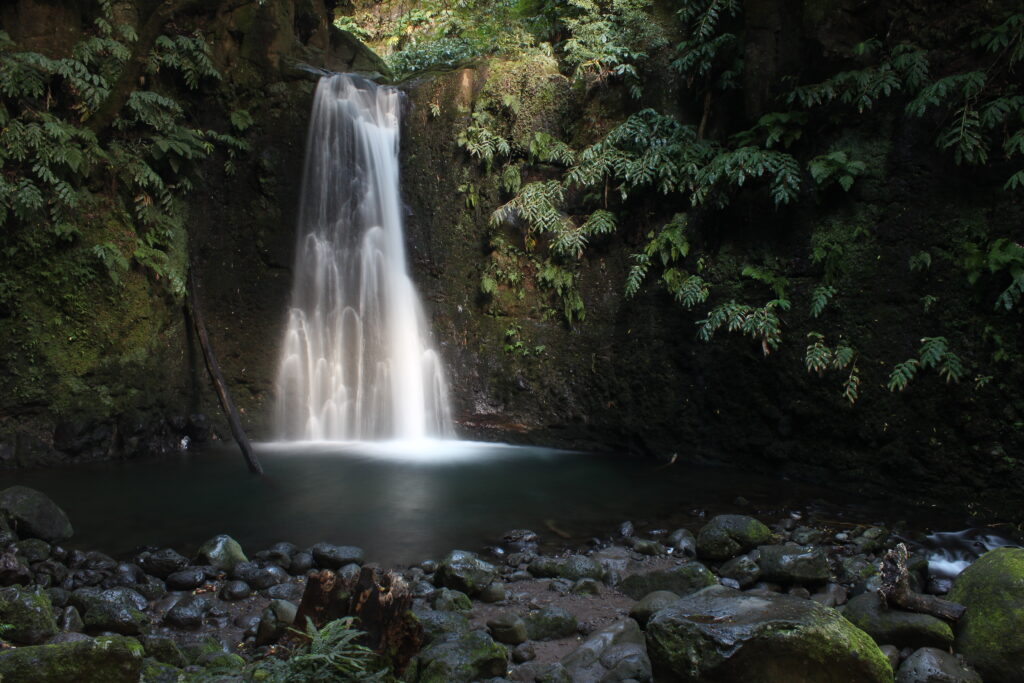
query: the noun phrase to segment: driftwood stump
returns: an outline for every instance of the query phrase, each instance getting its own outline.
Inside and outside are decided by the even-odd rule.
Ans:
[[[962,605],[935,596],[922,594],[912,591],[909,585],[909,576],[907,564],[908,552],[905,544],[899,543],[884,556],[880,574],[882,584],[877,592],[882,601],[883,606],[891,604],[913,612],[923,613],[953,621],[959,620],[966,608]]]
[[[387,659],[395,674],[400,674],[414,655],[421,649],[423,637],[422,628],[411,613],[412,596],[404,579],[396,573],[370,565],[362,567],[359,576],[347,582],[331,570],[324,570],[310,575],[293,624],[297,630],[304,630],[308,619],[318,628],[334,620],[350,616],[357,618],[355,626],[365,634],[360,642]],[[282,644],[293,648],[307,637],[292,630]]]

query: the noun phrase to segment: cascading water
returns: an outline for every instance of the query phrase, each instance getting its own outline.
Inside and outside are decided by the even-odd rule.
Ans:
[[[292,300],[277,381],[277,432],[285,439],[332,440],[412,439],[451,436],[452,430],[446,383],[440,358],[432,346],[419,299],[407,271],[400,203],[398,152],[401,93],[394,88],[380,87],[362,78],[338,74],[321,78],[314,100],[300,204]]]

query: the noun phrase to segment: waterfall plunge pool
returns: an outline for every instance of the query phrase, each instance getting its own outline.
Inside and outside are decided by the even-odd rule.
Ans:
[[[880,524],[920,538],[929,531],[963,528],[965,520],[946,511],[902,506],[887,500],[860,499],[830,490],[724,467],[658,463],[652,459],[460,441],[357,443],[315,442],[256,444],[256,451],[267,473],[263,478],[248,475],[234,447],[214,446],[168,458],[90,464],[62,470],[3,473],[0,487],[20,484],[42,490],[66,510],[76,530],[71,545],[123,556],[144,545],[170,546],[188,553],[213,534],[228,533],[252,553],[285,539],[304,547],[320,541],[363,546],[369,560],[387,565],[411,565],[458,548],[480,551],[510,529],[527,527],[539,533],[549,547],[584,545],[594,536],[607,537],[625,520],[631,520],[642,535],[656,529],[699,528],[712,514],[741,512],[755,515],[768,523],[791,514],[803,516],[801,522],[824,524]]]

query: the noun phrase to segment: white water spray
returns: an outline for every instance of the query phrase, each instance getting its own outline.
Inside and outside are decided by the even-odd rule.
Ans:
[[[314,100],[300,204],[292,300],[277,381],[277,429],[284,439],[327,440],[417,439],[452,436],[448,392],[440,359],[432,344],[415,288],[407,272],[401,213],[398,154],[401,93],[346,74],[321,78]]]

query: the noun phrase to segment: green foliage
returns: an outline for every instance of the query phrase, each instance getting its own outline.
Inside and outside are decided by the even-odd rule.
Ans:
[[[668,269],[671,265],[683,260],[689,254],[690,246],[685,234],[687,223],[687,215],[679,212],[661,230],[648,232],[648,241],[643,252],[632,255],[633,264],[627,276],[625,291],[627,297],[635,296],[647,273],[652,259],[657,257],[662,267]],[[689,292],[689,296],[683,294],[681,288],[672,292],[678,300],[681,294],[686,301],[693,300],[693,292]],[[671,278],[672,284],[682,287],[679,270]],[[705,292],[702,301],[707,296]],[[706,291],[705,286],[701,291]]]
[[[251,680],[266,680],[269,683],[297,683],[309,681],[328,682],[361,682],[388,681],[388,671],[378,667],[375,652],[357,642],[363,633],[354,628],[354,618],[347,617],[330,622],[318,630],[308,618],[304,634],[309,640],[287,659],[266,659],[256,665]]]
[[[473,157],[482,160],[489,170],[495,158],[499,156],[509,156],[511,152],[510,142],[487,126],[491,123],[490,117],[482,113],[478,113],[473,116],[474,123],[458,134],[457,142]]]
[[[646,49],[660,46],[665,40],[651,20],[649,12],[652,0],[568,0],[569,6],[576,11],[562,19],[570,37],[562,45],[565,62],[573,69],[573,77],[584,82],[589,86],[606,84],[611,79],[620,79],[626,82],[633,97],[639,98],[642,93],[638,67],[647,57]]]
[[[543,345],[538,345],[530,346],[521,338],[522,328],[518,323],[513,323],[503,332],[504,342],[504,349],[505,353],[523,358],[541,355],[547,348]]]
[[[760,308],[732,301],[718,305],[710,311],[707,318],[698,321],[698,337],[708,343],[719,329],[724,328],[729,332],[739,332],[759,342],[762,352],[766,356],[778,348],[782,341],[781,328],[782,323],[778,311],[790,309],[790,302],[782,298],[770,301]]]
[[[903,391],[920,370],[931,368],[935,368],[938,372],[947,382],[957,382],[967,374],[967,368],[957,354],[948,349],[948,340],[944,337],[926,337],[921,339],[922,345],[919,350],[917,358],[911,358],[897,364],[890,374],[887,385],[889,391]]]
[[[998,238],[990,243],[986,250],[973,243],[964,244],[965,252],[964,265],[967,272],[968,281],[972,284],[976,284],[985,272],[1009,278],[1009,283],[996,300],[994,308],[1009,311],[1015,307],[1024,293],[1024,246],[1007,238]]]
[[[819,187],[825,187],[833,182],[837,182],[843,190],[849,192],[857,176],[861,175],[867,170],[864,162],[851,159],[848,153],[844,151],[834,151],[827,154],[817,156],[808,162],[808,169],[812,177]]]
[[[908,260],[908,266],[910,270],[916,272],[930,269],[932,262],[931,254],[927,250],[923,250],[911,256]]]
[[[808,337],[810,342],[806,348],[805,357],[805,365],[808,372],[813,372],[821,376],[828,371],[838,371],[845,372],[845,376],[842,386],[842,397],[852,406],[858,400],[861,380],[856,362],[858,353],[850,346],[841,342],[834,348],[827,346],[824,342],[824,335],[817,332],[809,332]]]
[[[777,298],[781,300],[786,298],[786,290],[788,286],[788,279],[764,268],[748,265],[743,268],[741,274],[744,276],[760,282],[772,288]]]
[[[699,82],[706,88],[712,88],[723,91],[736,88],[743,67],[738,51],[739,44],[736,34],[723,30],[722,24],[736,19],[740,13],[741,3],[737,0],[695,0],[683,3],[676,15],[685,28],[685,39],[676,46],[676,58],[671,65],[673,69],[684,76],[689,86],[694,87]]]
[[[815,288],[811,295],[810,312],[811,316],[815,318],[819,317],[833,297],[836,295],[837,291],[835,287],[827,285],[823,285]]]
[[[163,93],[139,88],[130,92],[120,117],[114,121],[115,134],[101,140],[84,125],[109,97],[111,86],[131,54],[129,44],[137,39],[130,26],[114,26],[109,3],[102,3],[95,31],[72,47],[70,58],[52,59],[32,52],[15,52],[8,36],[0,31],[0,224],[8,233],[6,249],[18,251],[34,241],[33,231],[48,231],[72,247],[81,233],[74,223],[106,201],[92,192],[114,195],[116,204],[133,207],[134,234],[125,238],[133,245],[109,241],[91,245],[91,253],[117,286],[129,265],[127,258],[147,270],[177,298],[184,295],[184,196],[191,190],[198,165],[220,145],[228,154],[227,171],[232,170],[235,157],[248,149],[246,143],[231,136],[190,127],[179,103]],[[200,36],[160,35],[146,61],[149,75],[177,74],[188,89],[197,89],[203,79],[219,79],[205,43]],[[252,122],[247,113],[236,113],[231,122],[241,131]]]
[[[547,260],[537,272],[536,278],[539,285],[543,288],[551,292],[560,300],[562,307],[562,312],[566,321],[571,324],[575,321],[581,321],[585,319],[585,306],[578,290],[575,273],[552,262]]]

